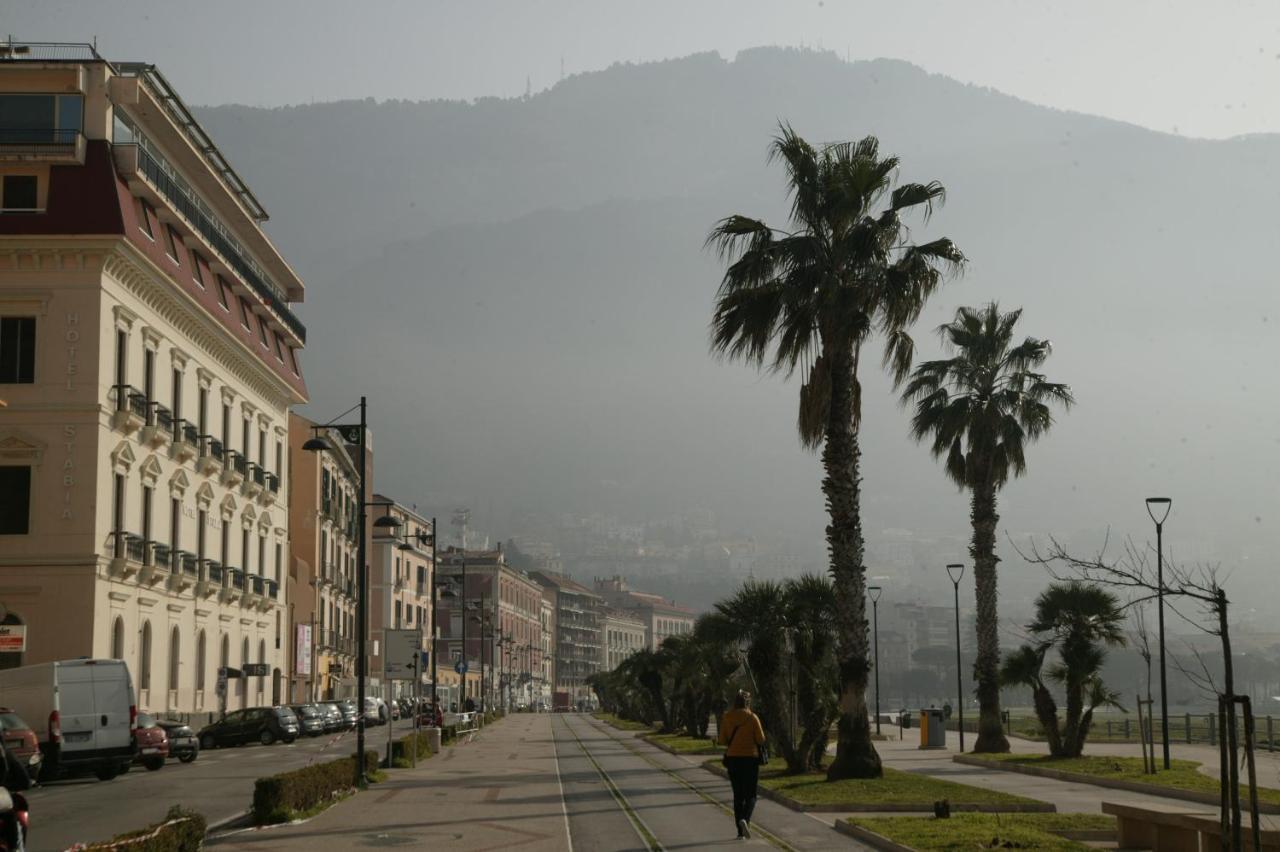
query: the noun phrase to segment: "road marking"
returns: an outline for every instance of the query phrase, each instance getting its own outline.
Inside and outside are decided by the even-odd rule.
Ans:
[[[560,788],[561,796],[562,812],[564,816],[566,839],[568,844],[568,848],[567,852],[573,852],[572,838],[567,810],[567,805],[565,797],[563,784],[558,756],[558,750],[554,735],[554,724],[555,718],[553,715],[551,719],[553,730],[552,751],[555,765],[558,784]]]

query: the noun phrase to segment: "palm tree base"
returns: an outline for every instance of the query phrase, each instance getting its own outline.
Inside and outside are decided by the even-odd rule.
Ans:
[[[883,769],[880,757],[869,740],[865,743],[854,743],[839,746],[836,756],[827,769],[826,778],[827,782],[847,779],[862,779],[883,777]]]
[[[993,732],[980,732],[977,741],[972,749],[973,753],[994,753],[998,754],[1009,753],[1011,749],[1009,741],[1002,730]]]

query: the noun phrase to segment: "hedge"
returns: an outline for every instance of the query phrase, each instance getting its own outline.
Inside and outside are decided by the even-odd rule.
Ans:
[[[169,810],[164,821],[146,828],[116,836],[113,840],[79,847],[87,852],[94,850],[120,850],[124,852],[195,852],[203,847],[207,827],[205,817],[195,812],[174,804]]]
[[[354,756],[312,765],[296,770],[256,780],[253,801],[253,816],[256,823],[267,824],[291,821],[299,814],[327,803],[353,788],[356,766]],[[365,772],[372,775],[377,769],[379,761],[377,752],[365,751]]]
[[[392,765],[399,765],[408,766],[415,755],[415,739],[416,741],[416,759],[429,758],[432,754],[429,737],[425,730],[415,734],[409,734],[392,743]]]

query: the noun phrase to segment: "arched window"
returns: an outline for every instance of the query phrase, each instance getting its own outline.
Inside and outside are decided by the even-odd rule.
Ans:
[[[248,637],[244,637],[242,641],[242,645],[241,664],[251,662],[250,653],[250,642]]]
[[[168,689],[176,692],[179,688],[180,654],[180,633],[178,627],[174,626],[171,631],[169,651],[168,682]]]
[[[150,679],[151,668],[152,636],[150,621],[144,621],[142,629],[139,671],[139,689],[144,690],[149,690],[151,686]]]
[[[219,661],[219,665],[221,668],[225,668],[229,666],[229,636],[224,633],[221,639],[221,644]]]
[[[261,703],[265,685],[266,677],[256,677],[258,699]],[[265,639],[260,640],[258,655],[258,663],[265,663],[266,646]]]
[[[6,652],[0,654],[0,670],[20,667],[23,663],[23,652]],[[11,612],[6,614],[0,624],[5,625],[21,625],[24,623],[20,616]]]
[[[203,629],[198,634],[196,650],[196,658],[195,689],[199,691],[205,689],[206,667],[206,634]]]
[[[112,629],[111,652],[111,659],[123,660],[124,656],[125,632],[124,620],[122,616],[117,616],[114,620]]]

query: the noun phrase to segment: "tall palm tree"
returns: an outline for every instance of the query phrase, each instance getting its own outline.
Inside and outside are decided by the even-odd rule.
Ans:
[[[864,346],[878,333],[884,340],[884,364],[899,382],[909,374],[914,348],[908,330],[948,272],[958,269],[965,257],[948,238],[913,244],[902,215],[917,209],[927,216],[946,193],[939,182],[893,184],[898,158],[881,155],[875,137],[814,147],[784,124],[770,146],[770,160],[780,160],[786,169],[791,207],[788,227],[774,228],[759,219],[734,214],[716,223],[707,240],[728,264],[717,294],[711,330],[713,352],[790,374],[802,372],[798,427],[803,446],[822,450],[823,488],[830,519],[826,531],[837,612],[841,682],[837,756],[828,769],[828,779],[880,776],[880,760],[872,744],[865,694],[870,663],[865,597],[864,539],[860,518],[860,389],[858,369]]]
[[[977,657],[975,667],[979,705],[978,752],[1008,752],[1010,747],[1002,729],[1000,706],[996,539],[998,491],[1010,478],[1026,472],[1025,448],[1052,427],[1051,403],[1068,407],[1075,401],[1067,385],[1051,383],[1037,370],[1050,355],[1050,342],[1029,337],[1015,345],[1013,335],[1021,310],[1002,313],[994,302],[980,308],[963,307],[939,331],[953,358],[922,363],[916,368],[902,395],[904,403],[916,403],[911,430],[917,440],[929,439],[934,457],[945,457],[945,472],[960,488],[971,491],[972,556],[976,591]]]

